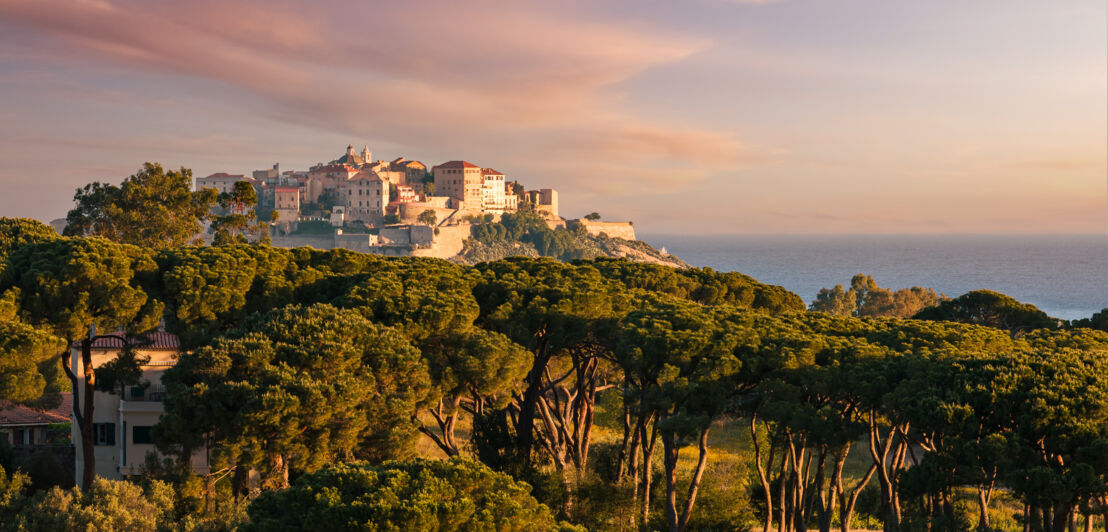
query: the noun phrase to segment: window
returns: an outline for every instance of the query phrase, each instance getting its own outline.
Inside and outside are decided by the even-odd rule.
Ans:
[[[130,396],[132,400],[142,400],[144,397],[146,388],[142,386],[131,386],[130,389]]]
[[[134,444],[153,444],[151,433],[152,426],[134,426],[133,429],[132,439]]]
[[[93,423],[94,445],[101,446],[108,446],[115,445],[115,423]]]

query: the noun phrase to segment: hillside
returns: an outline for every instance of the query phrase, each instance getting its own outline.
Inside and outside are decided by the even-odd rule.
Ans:
[[[530,213],[505,214],[500,221],[474,225],[473,236],[465,241],[461,252],[450,260],[457,263],[470,265],[497,260],[513,256],[536,257],[550,257],[565,261],[581,259],[610,258],[624,258],[637,262],[656,264],[686,269],[689,265],[677,257],[660,251],[642,241],[611,238],[603,234],[595,236],[579,229],[550,228],[542,218]]]

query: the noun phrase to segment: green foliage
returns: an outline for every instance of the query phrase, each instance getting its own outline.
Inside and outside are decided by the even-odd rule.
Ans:
[[[962,295],[954,299],[943,301],[937,305],[923,310],[915,315],[915,319],[938,321],[952,321],[982,325],[1016,332],[1042,328],[1052,329],[1059,327],[1060,321],[1051,317],[1032,305],[1021,303],[1013,298],[997,292],[988,290],[977,290]]]
[[[76,205],[67,215],[66,236],[101,236],[114,241],[150,248],[162,248],[178,246],[197,241],[203,223],[219,196],[213,188],[192,192],[192,171],[185,168],[167,172],[158,163],[145,163],[140,171],[124,180],[120,186],[94,182],[77,191],[74,197]]]
[[[63,239],[19,247],[9,258],[10,267],[0,278],[0,290],[4,290],[18,302],[21,317],[27,322],[52,329],[57,336],[70,339],[84,338],[92,325],[101,333],[124,329],[140,332],[151,329],[161,317],[162,304],[148,296],[139,285],[138,277],[157,268],[148,252],[136,247],[116,244],[99,238]]]
[[[257,213],[258,197],[253,185],[246,181],[237,181],[232,191],[219,194],[218,203],[225,213],[213,217],[210,229],[214,233],[213,244],[217,246],[235,243],[248,243],[252,240],[267,242],[269,237],[268,219],[259,219]]]
[[[751,277],[737,272],[716,272],[709,268],[693,268],[677,269],[665,266],[633,262],[625,259],[602,259],[589,262],[577,262],[582,265],[588,264],[599,270],[604,277],[619,282],[627,288],[666,294],[696,302],[710,305],[727,304],[742,308],[755,308],[774,314],[804,310],[804,303],[799,297],[779,286],[762,284]]]
[[[6,510],[10,510],[22,497],[24,488],[30,483],[28,476],[18,471],[14,471],[9,474],[4,467],[0,466],[0,516],[3,516]]]
[[[424,225],[432,226],[436,225],[437,221],[437,217],[436,212],[432,209],[426,209],[418,215],[417,222]]]
[[[473,239],[487,245],[494,245],[504,242],[520,242],[532,245],[540,256],[556,258],[560,260],[570,260],[589,257],[574,233],[563,229],[554,230],[550,229],[543,218],[536,213],[523,211],[503,214],[499,222],[492,222],[477,224],[472,227]]]
[[[943,300],[943,296],[935,293],[931,288],[913,287],[894,291],[878,286],[872,277],[864,274],[857,274],[852,279],[850,289],[845,291],[842,285],[836,285],[833,289],[822,288],[809,308],[814,311],[846,316],[885,316],[906,318],[914,315],[922,309],[933,306]]]
[[[321,220],[305,220],[297,223],[297,229],[291,234],[300,235],[327,235],[334,234],[335,229],[330,222]]]
[[[591,212],[593,213],[588,214],[583,217],[584,219],[592,221],[596,221],[601,219],[601,215],[600,214],[596,212]]]
[[[0,398],[19,403],[29,403],[37,400],[52,387],[56,392],[58,376],[58,354],[65,351],[67,345],[60,338],[16,321],[0,320]]]
[[[1100,311],[1095,313],[1089,318],[1074,320],[1071,324],[1072,327],[1079,328],[1090,328],[1108,332],[1108,307]]]
[[[383,217],[383,224],[388,225],[399,224],[401,220],[398,214],[388,214]]]
[[[416,431],[411,418],[428,393],[429,377],[420,355],[397,330],[369,322],[357,312],[337,309],[326,304],[307,307],[290,307],[249,318],[242,328],[216,340],[209,345],[180,357],[179,363],[162,376],[167,388],[166,413],[154,430],[160,445],[183,454],[198,447],[206,434],[215,463],[225,465],[250,465],[266,471],[268,486],[283,486],[290,471],[314,471],[328,463],[354,456],[375,460],[406,456]]]
[[[149,362],[150,357],[139,354],[131,344],[127,344],[124,348],[119,351],[115,358],[96,368],[95,390],[111,393],[117,393],[122,397],[126,397],[126,387],[139,384],[143,375],[142,366]]]
[[[250,521],[242,531],[373,530],[445,531],[480,530],[519,531],[560,529],[549,509],[535,501],[528,486],[470,460],[454,459],[449,461],[417,460],[409,462],[390,462],[375,467],[365,463],[353,463],[338,465],[301,477],[290,489],[262,494],[249,506]]]
[[[21,218],[14,218],[0,217],[0,261],[7,258],[13,250],[23,245],[59,239],[57,232],[51,227],[36,220]]]
[[[153,532],[159,529],[159,525],[168,526],[165,518],[172,510],[172,490],[165,484],[154,482],[146,490],[130,482],[109,480],[97,478],[88,490],[55,488],[35,495],[25,502],[22,508],[7,525],[9,529],[31,532],[51,532],[61,530],[78,530],[92,532],[111,532],[123,530],[138,532]]]

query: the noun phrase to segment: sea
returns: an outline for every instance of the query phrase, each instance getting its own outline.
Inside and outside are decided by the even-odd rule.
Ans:
[[[1034,305],[1053,317],[1069,320],[1083,318],[1108,307],[1108,235],[748,235],[700,236],[645,234],[638,237],[657,248],[663,248],[693,266],[709,267],[718,271],[738,271],[770,284],[780,285],[797,294],[810,304],[821,288],[842,284],[847,287],[855,273],[871,274],[879,286],[896,289],[918,286],[931,288],[952,298],[977,288],[994,290]]]

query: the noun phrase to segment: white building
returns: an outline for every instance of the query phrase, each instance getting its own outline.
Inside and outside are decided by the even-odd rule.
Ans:
[[[249,178],[242,174],[230,174],[219,172],[221,173],[215,173],[205,177],[196,178],[196,190],[200,190],[204,188],[214,188],[220,193],[228,193],[233,192],[235,183],[239,181],[247,181],[254,185],[254,179]]]
[[[489,168],[482,168],[482,211],[495,214],[503,214],[507,208],[505,189],[506,186],[504,174],[493,169]]]
[[[156,451],[152,436],[152,428],[164,412],[163,400],[167,394],[161,382],[161,375],[176,363],[176,358],[180,351],[180,343],[175,335],[160,331],[151,333],[135,342],[146,343],[136,349],[137,355],[150,358],[142,367],[142,378],[138,385],[127,387],[123,395],[98,391],[94,393],[93,423],[95,467],[97,476],[112,479],[121,479],[127,476],[140,474],[148,454]],[[92,348],[92,366],[96,368],[116,358],[123,344],[119,338],[101,338],[94,342]],[[72,425],[72,440],[76,448],[76,470],[78,480],[84,465],[81,449],[82,441],[78,424],[74,418]],[[191,463],[196,474],[205,474],[210,470],[206,449],[201,449],[192,456]],[[82,382],[84,375],[80,344],[72,346],[72,368]],[[85,404],[84,386],[80,386],[76,393],[81,405]]]

